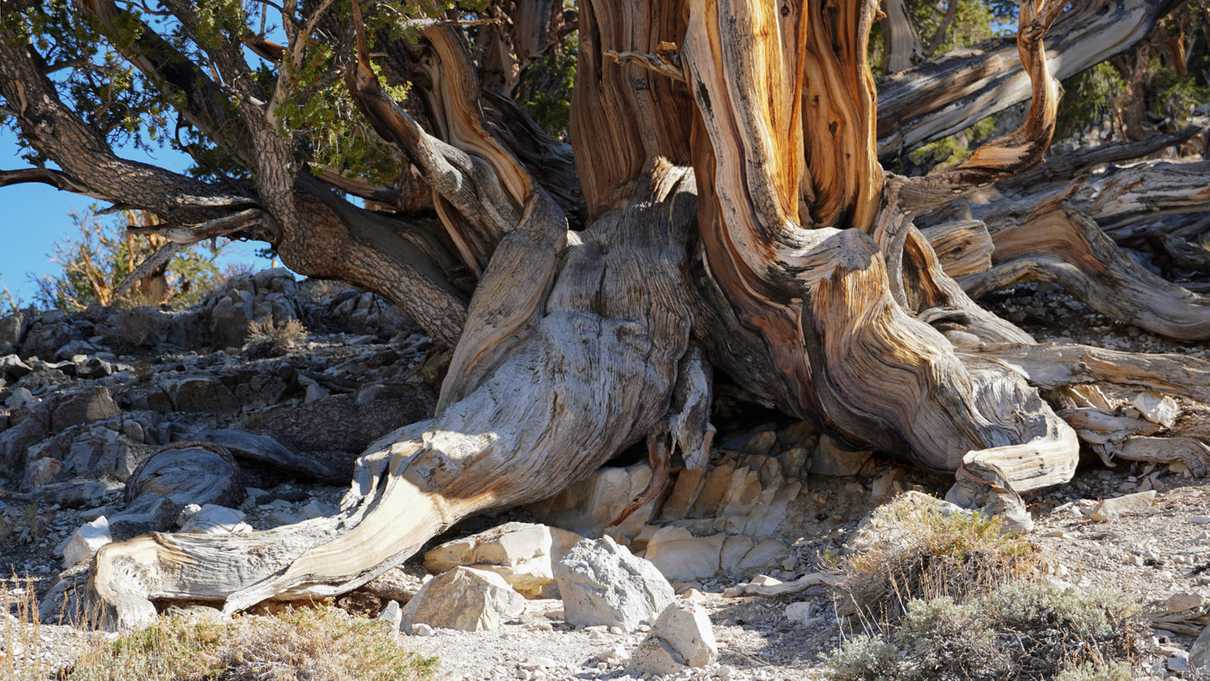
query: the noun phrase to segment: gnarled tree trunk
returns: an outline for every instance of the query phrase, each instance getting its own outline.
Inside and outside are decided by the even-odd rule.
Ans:
[[[33,50],[11,29],[0,38],[0,90],[22,128],[64,171],[0,176],[0,182],[45,181],[157,212],[184,242],[220,233],[254,234],[275,244],[287,264],[307,274],[348,279],[388,295],[453,353],[435,417],[384,436],[363,454],[339,515],[247,535],[153,534],[106,546],[95,557],[90,589],[112,625],[138,628],[154,618],[156,600],[221,601],[232,612],[271,598],[295,599],[341,593],[367,582],[467,515],[547,498],[598,468],[626,447],[646,439],[657,473],[677,454],[692,468],[708,460],[711,371],[725,372],[757,399],[850,440],[957,477],[950,498],[1028,523],[1020,493],[1070,480],[1079,457],[1078,434],[1037,391],[1080,390],[1080,384],[1169,385],[1202,399],[1194,384],[1133,356],[1126,372],[1095,371],[1077,351],[1034,344],[1029,334],[978,306],[952,276],[996,278],[996,259],[1027,257],[974,221],[921,232],[916,217],[1038,164],[1052,139],[1059,94],[1045,40],[1051,27],[1085,67],[1146,32],[1167,3],[1119,0],[1108,15],[1053,0],[1023,1],[1015,57],[989,52],[890,100],[896,119],[881,111],[867,57],[876,1],[586,0],[578,7],[579,55],[571,118],[573,156],[534,125],[507,94],[553,32],[535,17],[558,15],[543,3],[523,3],[526,18],[505,35],[492,19],[477,62],[463,32],[486,24],[453,17],[416,23],[420,42],[394,41],[381,51],[357,0],[346,19],[323,15],[332,3],[321,3],[282,47],[257,36],[199,41],[241,104],[223,108],[218,84],[150,30],[117,44],[135,68],[188,105],[192,121],[254,172],[238,192],[121,160],[58,99]],[[362,119],[408,166],[400,175],[429,191],[380,186],[305,166],[305,145],[280,126],[279,109],[309,34],[316,27],[346,51],[341,75]],[[993,95],[1032,100],[1022,126],[951,170],[915,179],[887,173],[879,162],[880,134],[920,140],[967,125]],[[242,57],[246,46],[283,64],[271,93],[257,92]],[[103,33],[133,21],[108,0],[75,0]],[[137,171],[185,200],[134,191],[104,174]],[[187,33],[199,26],[192,2],[164,2]],[[1109,25],[1118,31],[1113,45],[1096,49],[1078,38]],[[913,116],[949,103],[951,112],[922,128]],[[391,96],[400,79],[417,89],[405,103]],[[385,209],[373,213],[343,196],[356,195]],[[46,120],[73,137],[46,135]],[[946,91],[923,104],[930,87]],[[1070,411],[1074,396],[1055,398]]]

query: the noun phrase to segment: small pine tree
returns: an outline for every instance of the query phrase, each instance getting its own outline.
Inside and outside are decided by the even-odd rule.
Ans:
[[[81,213],[72,213],[71,218],[80,236],[68,238],[56,244],[50,258],[61,268],[58,273],[37,278],[34,302],[40,307],[62,309],[68,311],[80,310],[92,305],[167,305],[180,308],[194,303],[223,279],[215,261],[221,250],[220,246],[182,248],[163,266],[142,277],[124,292],[119,294],[119,288],[145,260],[167,243],[163,236],[130,234],[121,224],[101,221],[95,206]],[[128,210],[126,216],[131,224],[145,226],[157,224],[153,215]]]

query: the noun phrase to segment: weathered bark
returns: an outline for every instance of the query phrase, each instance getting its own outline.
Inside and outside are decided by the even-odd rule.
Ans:
[[[1171,147],[1177,146],[1193,138],[1206,128],[1199,125],[1190,125],[1178,131],[1171,133],[1159,133],[1142,140],[1120,143],[1103,144],[1067,154],[1053,154],[1039,167],[1007,179],[1001,183],[1002,187],[1030,191],[1047,182],[1070,179],[1086,169],[1101,165],[1142,158]]]
[[[889,159],[906,149],[959,132],[985,117],[1028,99],[1030,95],[1030,81],[1017,59],[1014,46],[1006,40],[1001,46],[958,54],[903,71],[883,85],[879,95],[879,155]],[[1058,20],[1048,39],[1048,59],[1052,61],[1056,79],[1065,79],[1135,45],[1149,34],[1158,20],[1180,3],[1173,0],[1097,0],[1076,5]]]
[[[956,279],[986,271],[992,267],[992,256],[995,246],[989,233],[986,224],[978,220],[961,220],[941,224],[921,230],[922,235],[926,238],[941,263],[946,274]]]
[[[1189,473],[1200,477],[1210,474],[1210,448],[1206,444],[1210,434],[1210,362],[1182,355],[1140,354],[1069,344],[1045,344],[1025,346],[985,346],[977,350],[979,355],[993,359],[1028,377],[1030,383],[1046,389],[1060,416],[1074,428],[1081,441],[1109,465],[1116,459],[1149,463],[1178,463]],[[1132,396],[1153,403],[1178,398],[1168,406],[1179,413],[1173,422],[1138,409],[1131,401]]]
[[[757,330],[771,353],[769,364],[790,386],[779,395],[792,398],[791,411],[813,415],[850,438],[904,454],[923,467],[960,471],[964,486],[957,494],[969,504],[989,490],[999,497],[991,505],[1020,505],[1015,493],[1070,479],[1077,457],[1075,436],[1020,378],[977,363],[965,366],[944,336],[923,321],[935,309],[977,310],[937,265],[935,256],[900,203],[902,188],[916,202],[922,194],[1008,173],[1039,158],[1054,127],[1055,87],[1039,55],[1054,6],[1022,9],[1021,54],[1034,81],[1035,104],[1022,129],[997,143],[952,174],[920,187],[897,179],[886,183],[875,156],[873,87],[864,55],[873,8],[868,4],[853,5],[831,18],[813,2],[779,18],[773,7],[697,2],[690,4],[688,33],[682,53],[708,144],[697,147],[694,157],[703,198],[699,221],[710,270],[739,325]],[[720,365],[754,386],[749,367],[719,359]],[[796,37],[803,49],[783,38],[785,53],[766,42],[779,35]],[[784,94],[779,102],[758,95],[764,92]],[[987,319],[987,329],[1008,327]],[[836,231],[837,222],[856,228]]]
[[[1046,168],[1006,179],[962,203],[941,210],[931,219],[945,221],[959,216],[972,217],[986,224],[993,243],[992,261],[996,266],[989,271],[970,271],[970,263],[959,262],[959,254],[949,254],[947,266],[961,269],[962,286],[974,297],[1027,280],[1054,283],[1106,316],[1182,341],[1205,339],[1210,331],[1210,307],[1205,296],[1155,275],[1124,250],[1125,246],[1154,250],[1157,262],[1184,271],[1206,269],[1210,262],[1195,244],[1210,225],[1205,218],[1210,207],[1210,195],[1206,189],[1210,168],[1205,162],[1145,162],[1123,167],[1116,166],[1072,181],[1066,178],[1136,153],[1147,153],[1190,137],[1195,127],[1174,134],[1158,136],[1141,142],[1095,148],[1049,164]]]
[[[693,115],[692,102],[683,84],[655,74],[638,64],[618,62],[607,57],[607,52],[657,54],[663,44],[676,45],[683,37],[680,2],[649,2],[623,3],[589,0],[580,6],[580,46],[571,117],[571,135],[588,215],[594,216],[615,205],[629,193],[629,184],[638,178],[648,159],[661,157],[681,166],[690,163],[689,132]]]
[[[910,16],[906,0],[886,0],[885,7],[886,16],[884,28],[886,33],[887,55],[886,67],[889,74],[895,74],[910,68],[921,56],[922,48]],[[951,2],[950,7],[956,7],[957,2]]]
[[[1165,336],[1186,340],[1210,339],[1210,298],[1177,286],[1141,267],[1115,245],[1092,220],[1072,209],[1051,204],[1040,207],[1038,212],[1017,224],[1001,224],[992,233],[994,267],[987,271],[963,277],[960,283],[974,297],[1024,281],[1041,281],[1057,284],[1104,315]]]
[[[1207,212],[1210,208],[1210,188],[1206,181],[1210,174],[1210,162],[1145,161],[1123,166],[1111,166],[1103,172],[1077,179],[1074,183],[1062,175],[1054,182],[1020,185],[1012,183],[974,198],[969,207],[969,216],[983,221],[993,228],[996,224],[1020,221],[1045,203],[1061,199],[1087,215],[1119,243],[1147,233],[1158,217],[1174,214]],[[1076,165],[1071,172],[1077,172],[1085,166]]]
[[[115,627],[141,627],[155,616],[150,600],[181,598],[224,601],[231,612],[268,598],[305,598],[339,593],[358,586],[415,552],[424,542],[470,513],[539,499],[596,469],[623,447],[654,432],[668,410],[680,359],[687,349],[691,319],[683,274],[694,204],[688,171],[656,164],[649,184],[628,208],[604,214],[585,234],[573,234],[550,199],[538,193],[521,223],[502,242],[484,280],[509,284],[504,296],[524,312],[510,324],[517,331],[506,354],[490,366],[468,361],[446,379],[445,400],[436,419],[406,426],[372,445],[360,460],[341,515],[251,535],[231,537],[154,534],[105,547],[97,555],[91,587]],[[491,324],[498,310],[495,286],[484,286],[472,305],[471,329]],[[526,276],[533,286],[514,286]],[[472,335],[464,348],[482,340]]]
[[[1170,3],[1118,0],[1069,10],[1058,0],[1029,0],[1022,5],[1016,51],[952,60],[919,86],[892,85],[889,112],[880,113],[866,53],[876,2],[693,0],[583,3],[579,16],[580,49],[571,125],[580,188],[574,187],[570,155],[538,130],[508,95],[523,59],[553,33],[527,18],[511,35],[496,26],[478,36],[478,66],[458,20],[422,20],[420,42],[372,52],[360,2],[352,2],[351,27],[332,23],[329,34],[354,36],[343,76],[361,115],[431,191],[435,219],[407,223],[354,206],[335,191],[394,200],[391,191],[329,173],[305,171],[304,141],[276,124],[293,65],[327,2],[279,47],[253,38],[212,40],[202,47],[218,73],[211,81],[153,38],[123,44],[133,65],[194,108],[194,125],[215,131],[216,143],[239,144],[252,178],[232,206],[179,220],[188,239],[236,211],[256,211],[286,262],[306,274],[347,279],[391,296],[433,337],[455,347],[434,419],[402,427],[371,446],[359,461],[340,515],[244,536],[154,534],[104,547],[94,561],[91,590],[112,625],[146,625],[160,600],[220,601],[230,613],[269,598],[299,599],[347,592],[413,554],[423,543],[469,514],[543,499],[587,475],[626,447],[646,440],[655,476],[622,513],[661,493],[674,453],[696,470],[709,460],[711,370],[722,370],[760,401],[822,425],[845,439],[957,476],[951,498],[1028,522],[1019,493],[1069,480],[1078,459],[1077,433],[1043,401],[1036,388],[1095,381],[1202,395],[1198,388],[1134,357],[1120,363],[1127,376],[1083,378],[1096,368],[1038,348],[1027,333],[977,306],[941,264],[979,278],[999,250],[996,224],[968,221],[919,231],[914,218],[972,190],[1019,174],[1040,161],[1053,135],[1059,90],[1052,69],[1082,68],[1138,39]],[[895,118],[905,139],[930,140],[1027,95],[1032,104],[1020,128],[980,149],[955,169],[916,179],[887,174],[879,163],[879,122]],[[85,160],[38,179],[119,195],[96,174],[114,154],[82,133],[61,155]],[[0,91],[10,105],[21,81],[39,71],[32,51],[7,45],[18,66],[0,65]],[[246,42],[287,66],[268,86],[252,78],[242,54]],[[247,455],[299,465],[271,443],[215,435]],[[239,101],[228,133],[218,129],[228,111],[206,107],[220,78]],[[192,3],[164,0],[187,34],[198,36]],[[379,79],[406,78],[417,88],[405,107]],[[102,0],[78,0],[104,26],[116,9]],[[477,283],[468,307],[452,278],[459,268]],[[554,16],[554,3],[521,3],[535,16]],[[33,118],[18,122],[48,150],[60,142],[39,137]],[[75,120],[49,97],[49,115]],[[947,106],[949,111],[924,122],[915,116]]]

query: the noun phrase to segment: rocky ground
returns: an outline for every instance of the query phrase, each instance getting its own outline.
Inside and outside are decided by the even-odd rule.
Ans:
[[[398,426],[430,415],[443,358],[412,325],[376,296],[323,282],[296,282],[288,272],[273,270],[234,280],[190,311],[92,310],[77,314],[29,313],[0,320],[0,573],[12,576],[0,597],[13,611],[38,599],[43,623],[38,640],[25,645],[0,635],[0,644],[61,667],[95,634],[60,622],[73,619],[89,558],[100,544],[147,530],[237,532],[265,529],[335,512],[344,489],[339,476],[370,441]],[[720,432],[709,473],[679,472],[669,492],[615,528],[607,524],[652,475],[640,452],[625,452],[614,465],[552,499],[498,516],[474,519],[432,543],[426,552],[335,604],[356,613],[382,617],[401,629],[401,646],[440,658],[442,679],[627,679],[663,670],[685,679],[808,679],[822,676],[820,657],[855,632],[836,615],[837,605],[823,586],[780,597],[736,595],[736,586],[762,574],[785,582],[824,569],[827,557],[843,553],[860,522],[878,505],[909,489],[942,496],[951,481],[900,466],[773,415],[752,413],[728,402],[729,386],[720,385],[716,419]],[[1123,463],[1111,469],[1090,455],[1072,484],[1027,498],[1055,580],[1085,590],[1108,588],[1131,594],[1157,623],[1145,668],[1157,678],[1191,678],[1187,656],[1210,612],[1210,487],[1177,468]],[[1210,355],[1207,346],[1174,343],[1102,320],[1064,296],[1029,286],[991,301],[999,312],[1038,336],[1138,350]],[[231,451],[236,472],[220,497],[149,496],[142,475],[163,452],[193,442],[219,443]],[[687,666],[712,635],[717,650]],[[678,603],[680,618],[660,615]]]

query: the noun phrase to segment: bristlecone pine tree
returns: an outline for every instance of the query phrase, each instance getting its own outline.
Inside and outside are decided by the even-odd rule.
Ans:
[[[31,151],[32,168],[0,172],[0,183],[41,182],[154,214],[171,245],[224,236],[268,241],[287,266],[304,275],[348,281],[387,296],[453,354],[434,419],[403,426],[369,448],[356,466],[353,487],[339,516],[242,536],[152,534],[104,547],[91,567],[90,590],[112,626],[137,628],[155,618],[154,600],[220,601],[230,613],[267,599],[327,596],[355,588],[415,553],[424,542],[470,514],[545,498],[594,471],[626,447],[645,441],[656,467],[708,465],[712,376],[725,375],[762,403],[818,424],[842,438],[957,477],[951,499],[1019,517],[1022,493],[1071,479],[1083,437],[1104,456],[1181,462],[1205,473],[1207,421],[1183,422],[1159,437],[1148,422],[1114,414],[1101,391],[1125,385],[1210,403],[1210,365],[1183,358],[1043,343],[976,304],[967,292],[1038,279],[1064,286],[1102,312],[1179,339],[1210,338],[1208,299],[1161,279],[1125,256],[1098,223],[1140,224],[1148,211],[1191,211],[1207,203],[1207,164],[1150,165],[1061,191],[1038,191],[1097,163],[1144,154],[1194,135],[1099,149],[1036,169],[1052,141],[1060,95],[1058,81],[1124,51],[1143,39],[1177,3],[1170,0],[1023,0],[1015,39],[917,64],[902,54],[879,95],[869,62],[870,31],[883,14],[876,0],[580,0],[487,0],[453,3],[389,0],[3,0],[0,4],[0,109]],[[881,163],[1023,101],[1029,107],[1018,127],[947,170],[910,178],[887,171]],[[568,146],[551,137],[526,108],[566,80],[549,71],[575,53]],[[188,176],[123,158],[113,150],[149,133],[171,137],[198,165]],[[915,222],[994,182],[1000,199],[983,207],[986,220],[935,221],[926,235]]]

